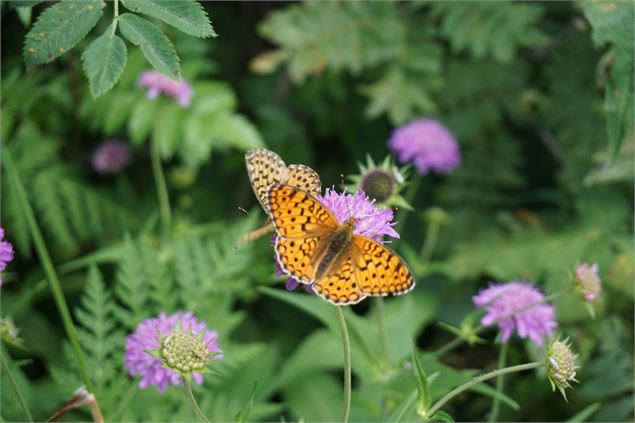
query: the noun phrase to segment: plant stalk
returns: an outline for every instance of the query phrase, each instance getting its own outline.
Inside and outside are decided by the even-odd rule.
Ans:
[[[451,399],[468,389],[482,382],[501,375],[539,368],[544,366],[544,363],[538,362],[529,363],[492,371],[472,379],[472,380],[452,390],[433,405],[427,412],[428,420],[433,417],[436,412]]]
[[[199,417],[203,422],[210,423],[210,421],[205,415],[198,405],[193,395],[190,383],[185,377],[181,377],[181,379],[184,389],[185,394],[187,398],[189,404],[192,409],[193,413]]]
[[[18,173],[13,163],[9,152],[5,149],[3,157],[5,165],[13,181],[13,185],[16,192],[17,198],[26,216],[35,247],[37,253],[40,259],[59,313],[76,359],[83,382],[89,392],[93,392],[93,386],[89,376],[86,360],[78,340],[77,331],[72,319],[63,291],[39,227]]]
[[[496,396],[493,400],[492,406],[488,422],[492,423],[497,421],[500,409],[500,396]],[[508,349],[509,343],[503,343],[499,352],[498,364],[497,368],[504,368],[506,364],[506,360]],[[496,382],[496,391],[499,393],[503,393],[504,387],[504,375],[497,375]]]
[[[5,372],[9,379],[10,383],[23,410],[29,422],[33,422],[33,419],[28,408],[28,406],[10,369],[4,357],[4,351],[0,351],[0,361]]]
[[[341,421],[347,423],[350,411],[351,395],[351,368],[350,345],[349,337],[344,315],[342,310],[342,306],[335,306],[342,335],[344,355],[344,402]]]

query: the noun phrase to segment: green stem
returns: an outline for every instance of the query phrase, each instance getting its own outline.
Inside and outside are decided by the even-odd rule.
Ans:
[[[497,422],[500,408],[500,395],[494,397],[490,414],[488,421],[489,423]],[[506,360],[508,348],[509,343],[503,343],[499,352],[498,364],[497,367],[500,368],[504,368],[506,364]],[[504,389],[504,375],[497,375],[496,382],[496,390],[499,394],[502,394]]]
[[[23,410],[27,417],[28,421],[33,422],[33,419],[28,408],[27,404],[11,371],[9,366],[4,357],[4,350],[0,354],[0,359],[3,368],[13,388],[17,398]]]
[[[154,138],[151,143],[151,157],[153,176],[155,181],[160,209],[161,220],[164,233],[167,233],[171,225],[171,212],[167,186],[161,163],[158,147]]]
[[[119,0],[114,0],[114,18],[118,18],[119,16]]]
[[[527,305],[519,309],[502,316],[494,321],[489,326],[484,326],[480,325],[475,328],[473,332],[474,336],[504,320],[517,314],[525,311],[537,305],[555,301],[559,297],[567,293],[574,288],[570,287],[549,295],[543,299]],[[464,342],[467,341],[467,337],[459,336],[433,353],[437,358],[451,351]]]
[[[526,370],[536,369],[544,366],[544,363],[538,362],[529,363],[492,371],[472,379],[472,380],[458,387],[451,391],[434,404],[427,412],[428,420],[444,405],[453,398],[466,390],[484,381],[503,375]]]
[[[351,396],[351,368],[350,345],[348,331],[341,306],[335,306],[342,335],[344,355],[344,402],[341,423],[346,423],[348,420],[350,410]]]
[[[408,204],[411,205],[415,198],[420,185],[422,179],[420,176],[416,175],[412,180],[410,185],[407,190],[405,195],[405,199]],[[398,232],[405,227],[406,220],[410,213],[410,211],[402,207],[398,211],[396,220],[397,220],[396,230]]]
[[[205,415],[198,405],[193,395],[189,381],[185,377],[181,377],[185,393],[186,396],[194,414],[201,418],[202,422],[210,423],[210,421]]]
[[[441,223],[436,220],[432,220],[428,225],[426,234],[424,242],[421,250],[419,255],[421,264],[425,264],[429,261],[437,241],[440,227]]]
[[[6,168],[13,180],[13,184],[17,198],[27,219],[32,238],[38,255],[44,269],[53,296],[64,327],[72,347],[84,384],[89,392],[93,392],[93,386],[89,376],[88,369],[85,358],[80,346],[75,325],[74,324],[57,275],[42,235],[36,220],[23,185],[13,163],[9,152],[5,150],[3,157]]]
[[[385,315],[384,302],[383,297],[379,296],[375,297],[375,301],[377,308],[378,325],[383,356],[384,366],[385,370],[389,369],[390,362],[389,351],[389,347],[386,329],[385,319]]]

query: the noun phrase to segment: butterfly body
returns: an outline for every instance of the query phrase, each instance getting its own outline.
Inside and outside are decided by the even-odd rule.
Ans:
[[[285,184],[273,184],[268,192],[268,201],[270,212],[270,217],[278,236],[275,243],[276,257],[283,271],[303,283],[310,284],[315,292],[330,302],[340,305],[357,303],[367,296],[397,295],[410,291],[414,286],[415,282],[405,262],[396,254],[375,240],[354,233],[357,220],[351,218],[340,224],[331,211],[318,200],[303,190]]]

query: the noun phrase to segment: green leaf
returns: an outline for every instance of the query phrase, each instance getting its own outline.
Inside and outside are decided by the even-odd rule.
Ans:
[[[25,39],[24,50],[24,58],[27,68],[50,62],[75,46],[79,41],[85,37],[96,24],[102,15],[104,4],[101,0],[88,0],[81,2],[65,0],[51,6],[41,13]]]
[[[203,38],[212,37],[217,36],[203,7],[197,1],[191,0],[172,1],[150,0],[122,0],[123,5],[128,9],[134,12],[139,12],[162,20],[166,23],[190,35]]]
[[[447,413],[443,411],[439,410],[435,415],[430,418],[430,421],[441,421],[449,423],[454,423],[454,421],[452,417]]]
[[[244,116],[235,114],[236,115],[222,116],[214,120],[210,125],[208,129],[210,135],[220,141],[221,145],[236,147],[242,150],[264,147],[264,142],[254,125],[248,120]]]
[[[253,407],[256,389],[258,384],[257,379],[255,379],[250,392],[248,399],[236,415],[235,420],[236,422],[243,423],[247,421],[250,412],[252,407]]]
[[[417,383],[417,387],[419,395],[419,402],[417,409],[418,414],[425,416],[431,404],[428,378],[423,368],[415,346],[413,343],[412,350],[412,357]]]
[[[93,97],[97,98],[112,88],[121,76],[126,65],[127,53],[125,44],[121,38],[114,34],[114,22],[103,35],[91,42],[84,52],[82,56],[84,70],[89,80],[90,89]]]
[[[406,398],[394,411],[391,415],[389,419],[390,422],[395,422],[395,423],[403,421],[407,413],[411,411],[415,406],[418,395],[417,390],[413,390]]]
[[[167,104],[162,104],[154,117],[155,121],[152,138],[157,145],[161,157],[166,159],[172,156],[181,139],[184,109],[174,102]]]
[[[599,410],[602,404],[597,402],[586,407],[581,411],[570,418],[565,422],[572,422],[570,423],[579,422],[587,422],[592,415],[598,410]]]
[[[121,34],[128,40],[135,45],[140,46],[141,50],[146,58],[153,67],[162,73],[174,79],[180,79],[180,69],[179,58],[171,42],[160,29],[152,23],[145,19],[130,13],[125,13],[119,17]]]
[[[263,287],[259,289],[267,295],[285,302],[305,311],[323,323],[331,329],[339,333],[339,328],[333,308],[334,307],[317,296],[299,295],[298,294],[278,289]]]
[[[158,100],[151,101],[145,99],[137,103],[137,104],[132,111],[132,113],[128,122],[128,130],[132,143],[136,145],[142,144],[145,139],[149,134],[156,115],[156,111],[158,106]]]

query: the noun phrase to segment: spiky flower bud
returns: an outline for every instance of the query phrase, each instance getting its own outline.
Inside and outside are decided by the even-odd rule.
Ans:
[[[565,388],[571,388],[570,381],[578,382],[575,378],[577,369],[580,367],[576,365],[577,355],[574,355],[570,347],[570,343],[568,338],[561,342],[558,337],[551,341],[547,348],[546,357],[546,363],[547,373],[553,392],[557,387],[566,401]]]
[[[196,335],[192,333],[191,328],[184,333],[179,325],[166,337],[161,339],[159,353],[158,357],[163,361],[164,367],[172,369],[184,376],[188,376],[193,372],[203,373],[207,371],[206,366],[213,356],[215,354],[208,349],[207,343],[203,339],[203,333]]]
[[[348,176],[352,183],[346,186],[352,192],[363,191],[370,199],[375,201],[379,206],[388,207],[402,207],[409,210],[412,208],[399,193],[405,185],[405,181],[408,171],[406,168],[399,169],[394,163],[390,156],[386,157],[381,164],[376,164],[369,155],[366,164],[359,163],[359,174]]]
[[[392,196],[396,181],[391,173],[380,168],[376,168],[368,171],[361,176],[360,189],[366,193],[370,198],[375,199],[378,203],[382,203],[388,200]]]

